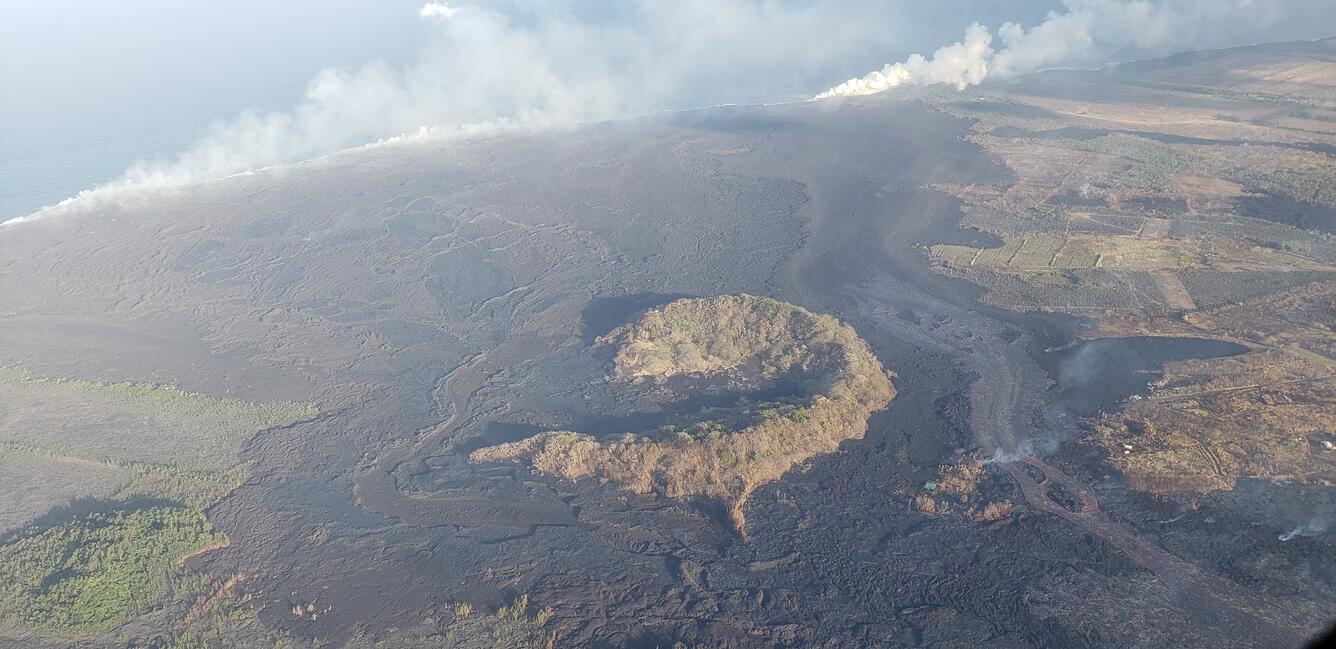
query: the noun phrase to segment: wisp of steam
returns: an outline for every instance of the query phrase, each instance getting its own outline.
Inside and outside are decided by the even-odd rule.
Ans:
[[[1278,536],[1278,540],[1284,542],[1289,541],[1297,537],[1317,536],[1324,533],[1331,528],[1332,522],[1332,517],[1329,513],[1315,516],[1297,526],[1289,531]]]
[[[376,61],[353,70],[326,69],[309,82],[303,101],[284,112],[246,111],[232,121],[214,124],[196,144],[173,159],[137,163],[118,178],[10,224],[58,212],[119,202],[127,192],[177,187],[321,157],[347,148],[426,135],[469,133],[509,126],[544,127],[725,103],[810,97],[810,85],[787,97],[773,94],[795,79],[820,78],[842,67],[850,52],[889,47],[913,26],[888,24],[888,16],[914,7],[881,0],[801,0],[779,3],[768,0],[626,0],[619,14],[633,17],[627,22],[586,19],[576,0],[525,3],[522,20],[488,7],[427,2],[416,13],[438,33],[419,61],[399,69]],[[903,85],[945,84],[963,89],[984,81],[1053,66],[1096,64],[1116,58],[1249,42],[1326,36],[1336,22],[1336,3],[1331,0],[1063,0],[1063,8],[1029,30],[1009,21],[994,32],[977,23],[969,26],[962,41],[938,49],[931,57],[916,55],[820,93],[822,97],[871,94]]]
[[[817,95],[816,99],[877,94],[902,85],[954,85],[959,91],[990,78],[1003,78],[1052,67],[1105,63],[1120,56],[1143,56],[1203,47],[1245,44],[1267,32],[1267,27],[1311,14],[1316,20],[1334,19],[1336,3],[1318,0],[1063,0],[1065,11],[1052,11],[1042,23],[1029,29],[1009,21],[996,30],[1001,47],[993,49],[994,35],[984,26],[972,23],[962,41],[938,49],[930,59],[916,53],[904,61],[886,64],[882,69],[848,80]]]

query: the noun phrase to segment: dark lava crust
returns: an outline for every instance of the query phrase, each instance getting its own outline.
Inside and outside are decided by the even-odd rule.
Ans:
[[[1010,172],[964,138],[968,124],[912,101],[877,99],[840,104],[716,109],[559,133],[433,144],[389,145],[339,155],[285,172],[241,177],[143,205],[112,210],[119,228],[85,237],[94,224],[36,224],[4,253],[20,259],[57,242],[86,268],[89,295],[115,295],[113,254],[163,261],[153,281],[172,290],[156,301],[70,296],[66,314],[96,324],[69,335],[87,339],[132,330],[140,342],[117,351],[44,337],[52,323],[0,331],[34,371],[79,368],[90,378],[172,379],[183,388],[246,397],[316,398],[322,417],[260,435],[245,451],[252,478],[208,513],[232,544],[193,562],[216,575],[246,574],[242,588],[264,606],[262,620],[298,636],[337,639],[415,625],[450,600],[495,607],[522,593],[552,609],[563,646],[658,647],[678,642],[725,647],[989,646],[1024,647],[1129,646],[1122,620],[1178,621],[1137,599],[1152,574],[1111,545],[1057,516],[1030,508],[996,525],[913,512],[915,489],[966,451],[1010,450],[1040,434],[1050,379],[1034,358],[1037,350],[1064,344],[1075,324],[1058,318],[1006,314],[976,305],[977,287],[932,273],[924,245],[987,238],[959,228],[960,206],[929,183],[1004,183]],[[852,324],[896,377],[898,398],[872,418],[867,435],[755,492],[748,508],[750,539],[740,540],[710,507],[626,494],[592,480],[564,484],[517,468],[471,473],[460,459],[472,448],[540,430],[660,414],[671,405],[651,391],[617,404],[599,397],[606,363],[589,349],[592,338],[636,311],[677,297],[740,293],[772,296]],[[996,471],[988,497],[1024,503],[1015,484]],[[334,611],[315,620],[290,614],[293,601],[318,602]],[[31,283],[42,286],[46,263],[33,259]],[[1092,593],[1102,593],[1099,615],[1087,615]]]

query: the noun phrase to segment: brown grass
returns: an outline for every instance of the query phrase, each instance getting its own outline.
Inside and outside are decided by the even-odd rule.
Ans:
[[[1205,492],[1232,489],[1239,478],[1263,478],[1277,481],[1336,486],[1336,453],[1323,443],[1336,443],[1336,383],[1323,366],[1279,352],[1263,352],[1235,358],[1189,361],[1170,365],[1153,397],[1129,404],[1124,410],[1102,417],[1095,426],[1095,440],[1108,450],[1111,463],[1123,472],[1130,487],[1152,493]]]
[[[886,406],[895,394],[884,368],[853,330],[831,318],[767,298],[742,295],[680,300],[646,313],[639,321],[615,330],[602,341],[618,349],[610,376],[619,381],[656,381],[684,373],[725,377],[737,384],[759,386],[783,377],[799,377],[803,390],[801,405],[776,408],[751,425],[698,438],[686,435],[665,440],[630,434],[609,442],[571,431],[545,433],[522,441],[474,451],[470,461],[526,461],[539,472],[573,480],[592,475],[636,493],[656,493],[675,499],[704,497],[724,503],[736,528],[745,534],[745,503],[757,486],[779,479],[788,470],[810,458],[835,451],[843,440],[863,437],[869,414]]]
[[[1009,519],[1013,511],[1013,505],[1007,500],[983,503],[980,486],[986,476],[983,467],[974,463],[941,465],[937,479],[923,487],[928,490],[916,495],[913,501],[913,509],[924,514],[939,516],[956,513],[976,523],[988,523]]]

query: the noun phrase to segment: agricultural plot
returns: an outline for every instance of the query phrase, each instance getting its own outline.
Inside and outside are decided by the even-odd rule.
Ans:
[[[1115,155],[1091,150],[1083,150],[1065,146],[1060,143],[1030,138],[1005,138],[988,135],[978,135],[974,140],[1002,157],[1017,175],[1016,181],[999,192],[988,204],[996,209],[1016,215],[1024,222],[1035,213],[1029,211],[1039,206],[1067,203],[1109,205],[1110,196],[1103,179],[1116,175],[1129,166],[1129,162]]]
[[[1164,144],[1143,137],[1114,134],[1089,140],[1063,140],[1059,142],[1066,148],[1093,152],[1124,159],[1132,163],[1112,176],[1112,180],[1116,185],[1136,190],[1161,192],[1169,189],[1177,177],[1201,172],[1202,164],[1198,157],[1178,147]]]
[[[1229,209],[1252,195],[1230,177],[1228,153],[1239,147],[1171,144],[1144,137],[1114,133],[1104,136],[1048,139],[978,136],[976,140],[1004,158],[1019,177],[1010,187],[940,187],[962,198],[970,206],[962,225],[999,235],[1003,241],[997,248],[945,244],[932,247],[931,256],[940,271],[976,279],[991,291],[986,301],[1011,308],[1091,309],[1101,303],[1110,309],[1149,308],[1152,313],[1221,305],[1232,296],[1246,298],[1336,277],[1336,239],[1275,219],[1247,217]],[[1259,146],[1245,153],[1264,173],[1289,182],[1288,186],[1268,185],[1272,190],[1320,202],[1327,200],[1317,188],[1331,167],[1311,164],[1308,153]],[[1310,161],[1293,173],[1267,171],[1279,160]],[[1097,157],[1067,160],[1059,150],[1079,151]],[[989,126],[1000,129],[1005,119],[992,116]],[[1054,132],[1086,134],[1080,129],[1065,128]],[[1054,160],[1078,164],[1077,171]],[[1243,179],[1255,188],[1263,182]],[[1087,206],[1103,202],[1109,209]],[[1019,282],[1005,276],[1020,275]]]
[[[1215,331],[1241,339],[1280,348],[1295,348],[1304,349],[1328,359],[1336,359],[1336,283],[1328,281],[1312,283],[1285,291],[1273,290],[1267,285],[1253,287],[1253,291],[1265,296],[1260,300],[1226,306],[1189,315],[1185,320],[1204,331]]]
[[[1328,82],[1336,68],[1326,60],[1272,62],[1241,57],[1227,68],[1176,66],[1160,87],[1153,79],[1102,102],[1017,92],[1008,96],[1010,111],[990,110],[994,103],[955,102],[946,109],[978,120],[972,140],[1002,158],[1017,178],[1008,186],[944,188],[969,206],[963,225],[999,235],[1003,243],[991,248],[939,244],[930,250],[937,270],[974,281],[987,289],[985,301],[1011,309],[1100,313],[1103,334],[1208,336],[1239,341],[1259,350],[1243,357],[1174,363],[1146,400],[1133,400],[1095,422],[1093,438],[1134,488],[1159,493],[1229,490],[1243,477],[1322,485],[1335,484],[1336,376],[1336,252],[1336,165],[1320,146],[1332,146],[1331,111],[1312,103],[1331,101]],[[1213,98],[1210,102],[1183,100],[1183,91]],[[924,495],[924,506],[932,509],[941,497]]]
[[[1253,218],[1230,212],[1213,212],[1187,215],[1169,220],[1165,235],[1175,238],[1208,237],[1212,236],[1248,240],[1258,244],[1305,255],[1315,259],[1336,259],[1336,242],[1331,238],[1304,231],[1289,225]]]
[[[1081,212],[1071,212],[1064,231],[1073,235],[1098,236],[1117,236],[1138,235],[1143,233],[1148,223],[1153,220],[1138,216],[1111,213]]]
[[[1104,236],[1081,234],[1062,237],[1041,232],[1005,239],[1003,245],[994,249],[954,245],[936,245],[930,250],[934,261],[944,272],[969,275],[1022,275],[1020,283],[1011,282],[1013,290],[1022,290],[1027,285],[1046,292],[1092,288],[1101,284],[1123,284],[1128,292],[1140,291],[1147,304],[1167,304],[1178,310],[1215,305],[1230,296],[1246,297],[1336,276],[1336,265],[1302,257],[1288,251],[1225,238],[1143,238],[1139,236]],[[1084,304],[1088,301],[1054,295],[1049,297],[1033,296],[1006,299],[990,298],[994,303],[1020,305]],[[1124,277],[1150,275],[1151,283],[1128,284]],[[994,290],[1000,279],[985,280],[985,285]],[[1088,271],[1081,274],[1061,271]]]
[[[1330,272],[1268,272],[1239,270],[1233,271],[1195,269],[1182,271],[1178,275],[1199,307],[1207,308],[1238,304],[1315,283],[1327,284],[1336,279],[1336,275]]]
[[[1336,119],[1331,111],[1296,109],[1293,113],[1282,115],[1268,119],[1266,123],[1281,129],[1321,134],[1331,136],[1336,136]]]
[[[948,269],[948,273],[964,277],[988,290],[982,301],[996,306],[1016,310],[1071,311],[1075,312],[1136,310],[1157,313],[1168,311],[1168,306],[1159,294],[1149,273],[1107,271],[1099,269],[1054,269],[1021,273],[999,272],[976,268],[958,270]]]
[[[1156,272],[1151,274],[1159,291],[1169,306],[1175,310],[1189,311],[1197,309],[1195,302],[1177,274],[1170,272]]]

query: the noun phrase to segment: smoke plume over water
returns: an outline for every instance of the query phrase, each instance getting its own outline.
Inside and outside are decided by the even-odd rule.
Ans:
[[[356,68],[329,68],[310,79],[301,101],[287,111],[246,111],[231,120],[214,123],[193,145],[173,158],[137,162],[121,175],[37,215],[116,203],[137,190],[171,188],[323,156],[337,151],[406,135],[445,135],[516,126],[532,127],[583,122],[712,104],[804,98],[817,83],[844,67],[851,52],[869,55],[892,46],[907,29],[887,29],[886,24],[908,24],[901,10],[912,3],[895,0],[624,0],[603,3],[586,0],[472,0],[468,3],[431,1],[413,10],[430,34],[416,61],[400,67],[374,61]],[[802,57],[795,59],[795,48],[813,31],[828,38],[802,46]],[[977,4],[979,0],[948,0],[948,4]]]
[[[128,193],[177,187],[320,157],[334,152],[407,135],[450,135],[511,126],[544,127],[719,104],[804,99],[825,83],[928,34],[949,33],[956,27],[934,26],[953,14],[982,12],[961,41],[936,50],[929,58],[917,55],[831,89],[821,96],[870,94],[905,84],[944,84],[963,89],[993,77],[1014,75],[1048,66],[1098,63],[1114,57],[1307,36],[1336,22],[1336,3],[1320,0],[1062,0],[1062,7],[1030,29],[1008,21],[994,32],[984,25],[990,12],[1023,10],[1032,19],[1059,0],[1035,0],[1002,8],[981,0],[942,0],[940,6],[892,0],[630,0],[601,5],[583,0],[474,0],[487,6],[427,1],[415,13],[435,34],[416,62],[399,67],[375,61],[356,68],[327,68],[309,81],[302,99],[287,111],[245,111],[234,119],[213,124],[195,144],[173,158],[136,163],[120,176],[33,216],[118,202]]]

